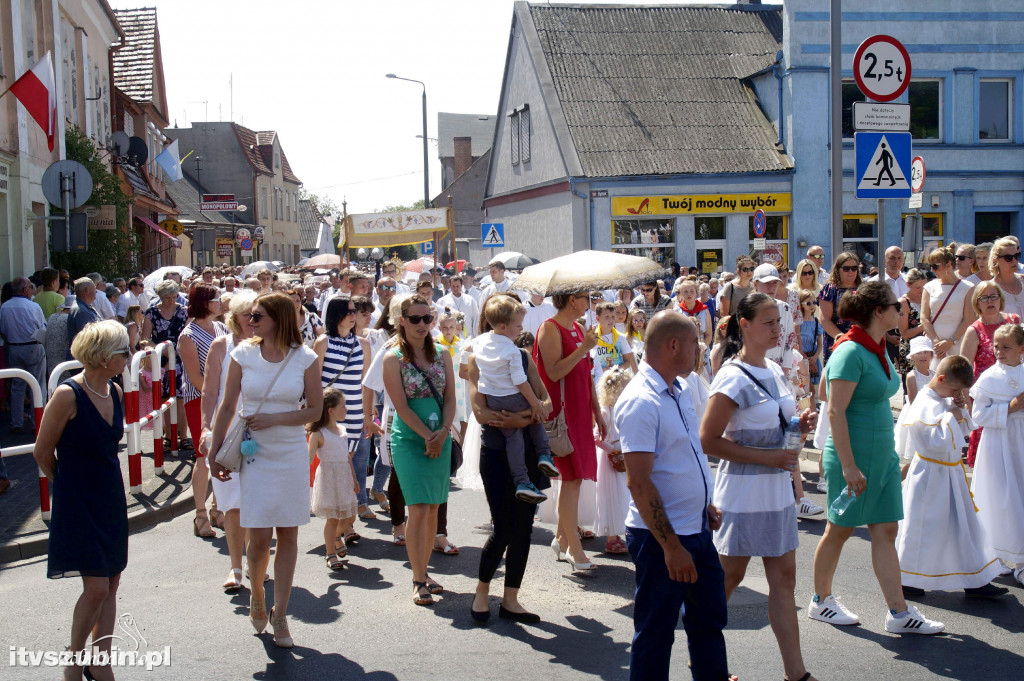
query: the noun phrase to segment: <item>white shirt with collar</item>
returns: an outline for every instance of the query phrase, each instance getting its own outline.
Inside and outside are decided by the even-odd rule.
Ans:
[[[322,292],[318,298],[316,306],[322,317],[326,312],[326,303],[332,298],[336,296],[347,295],[343,293],[342,288],[329,287]]]
[[[25,344],[39,341],[34,335],[37,331],[46,327],[46,321],[41,307],[30,299],[20,295],[15,295],[0,307],[0,332],[7,344]]]
[[[526,312],[523,322],[523,331],[533,334],[536,339],[540,326],[547,320],[552,318],[557,314],[557,310],[550,301],[546,299],[539,305],[534,305],[531,301],[527,300],[525,304]]]
[[[890,288],[898,299],[905,295],[908,291],[909,287],[906,281],[906,275],[900,272],[896,278],[890,277],[887,272],[883,270],[877,275],[868,278],[867,281],[876,281],[883,280]]]
[[[517,386],[527,382],[527,377],[522,365],[522,358],[520,350],[511,339],[493,332],[488,332],[477,337],[472,344],[473,351],[479,370],[478,388],[481,393],[498,397],[519,394]]]
[[[481,296],[483,296],[483,290],[475,284],[473,287],[464,287],[464,293],[470,296],[477,302],[479,307],[482,303],[480,302],[485,299]]]
[[[504,293],[509,290],[512,282],[506,277],[500,282],[493,282],[482,290],[481,296],[478,300],[479,303],[481,300],[485,302],[489,296],[495,293]]]
[[[127,290],[119,297],[115,312],[118,318],[124,319],[126,316],[128,308],[134,305],[140,305],[140,297],[136,295],[130,290]]]
[[[115,310],[113,305],[106,296],[105,292],[98,289],[96,298],[93,305],[101,320],[107,320],[115,318]]]
[[[635,451],[655,454],[650,477],[662,500],[667,518],[677,535],[694,535],[706,528],[706,510],[711,501],[714,482],[698,436],[700,423],[693,406],[689,387],[677,378],[670,386],[647,362],[641,361],[638,375],[627,384],[615,407],[613,417],[619,435],[622,452],[627,456]],[[631,498],[626,527],[647,529],[635,501]]]
[[[436,305],[437,309],[443,312],[446,307],[453,312],[461,313],[464,317],[464,326],[467,338],[471,338],[476,337],[479,323],[480,313],[479,305],[476,300],[463,291],[460,296],[456,296],[452,293],[448,293],[437,300]]]

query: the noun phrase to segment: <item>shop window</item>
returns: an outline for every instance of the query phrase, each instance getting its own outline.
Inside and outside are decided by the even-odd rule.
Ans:
[[[694,218],[695,224],[695,238],[698,240],[725,240],[725,217],[721,216],[697,216]]]
[[[936,247],[940,247],[944,245],[944,213],[930,213],[920,215],[922,223],[923,247],[919,254],[918,261],[923,262],[925,257]],[[901,216],[903,226],[906,224],[906,218],[912,214],[904,213]],[[908,263],[908,266],[917,266],[912,264]],[[984,240],[978,240],[979,243]]]
[[[873,214],[843,215],[843,250],[855,253],[864,265],[862,269],[866,271],[878,266],[877,249],[877,216]],[[831,269],[831,263],[827,263],[825,269]]]
[[[908,89],[908,99],[911,109],[911,115],[910,132],[915,140],[941,140],[942,118],[941,114],[942,106],[942,84],[940,80],[912,80]]]
[[[855,131],[856,131],[853,123],[853,103],[866,101],[866,97],[860,90],[854,80],[843,81],[842,88],[842,133],[844,138],[853,138]]]
[[[1014,218],[1016,214],[1009,212],[976,212],[975,217],[975,243],[993,242],[997,239],[1008,235],[1012,233]]]
[[[978,128],[978,136],[980,140],[1008,140],[1011,119],[1011,103],[1012,90],[1011,81],[1004,79],[988,79],[980,81],[978,109],[979,113]]]
[[[766,229],[764,235],[766,242],[766,248],[763,252],[755,250],[754,245],[755,234],[753,224],[753,214],[748,219],[748,243],[752,257],[759,262],[776,264],[789,262],[788,255],[788,216],[776,215],[766,215]]]
[[[667,268],[670,263],[675,261],[675,219],[662,219],[632,220],[612,220],[612,249],[616,252],[649,258]]]

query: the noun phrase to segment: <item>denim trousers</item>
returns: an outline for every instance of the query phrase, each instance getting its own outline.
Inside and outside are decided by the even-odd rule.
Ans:
[[[352,462],[355,471],[356,479],[359,484],[360,490],[357,496],[359,506],[362,507],[366,506],[368,502],[368,497],[366,489],[367,467],[370,448],[370,438],[363,434],[357,442],[354,451]]]
[[[722,631],[727,622],[727,612],[723,570],[709,530],[693,535],[678,536],[679,541],[692,557],[698,577],[694,584],[670,580],[663,548],[648,529],[626,528],[626,542],[636,568],[636,586],[634,613],[634,634],[630,656],[630,681],[667,681],[669,677],[671,652],[681,608],[690,659],[692,678],[698,681],[725,681],[728,677],[725,641]]]

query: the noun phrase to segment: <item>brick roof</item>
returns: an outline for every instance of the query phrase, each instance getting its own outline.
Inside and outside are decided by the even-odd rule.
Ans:
[[[793,164],[776,146],[777,134],[760,107],[748,78],[772,66],[781,47],[783,18],[779,6],[626,6],[529,4],[526,9],[537,33],[528,32],[542,53],[585,175],[592,177],[656,174],[734,173],[789,170]]]
[[[125,35],[125,44],[119,49],[112,52],[113,76],[115,86],[133,100],[142,103],[153,101],[156,63],[156,52],[158,47],[157,24],[157,10],[153,8],[141,8],[137,9],[114,9],[114,13]]]
[[[297,184],[301,184],[301,180],[295,175],[286,156],[275,131],[254,131],[238,124],[233,124],[242,149],[250,163],[258,172],[271,175],[275,174],[273,168],[273,146],[276,139],[281,152],[281,169],[284,180]]]

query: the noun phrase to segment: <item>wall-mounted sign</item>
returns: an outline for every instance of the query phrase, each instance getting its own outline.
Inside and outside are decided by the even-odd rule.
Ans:
[[[91,205],[87,205],[77,212],[85,213],[88,217],[88,229],[95,230],[112,230],[116,229],[116,207],[112,205],[95,206]]]
[[[0,163],[0,194],[7,194],[9,189],[9,182],[10,168],[8,165]]]
[[[233,194],[203,194],[200,206],[201,211],[233,211],[237,209],[238,205]]]
[[[263,243],[265,236],[265,228],[261,226],[256,226],[253,230],[253,239],[258,242]]]
[[[619,197],[612,198],[612,216],[698,214],[753,213],[759,209],[767,213],[791,212],[791,193],[763,193],[761,194],[723,194]]]
[[[180,222],[171,218],[167,218],[159,223],[162,228],[173,236],[180,236],[184,231],[184,225]]]
[[[240,243],[244,240],[251,239],[251,235],[250,231],[246,228],[238,228],[235,232],[235,240]]]
[[[216,241],[216,255],[220,258],[230,258],[234,251],[234,243],[231,239],[217,238]]]

